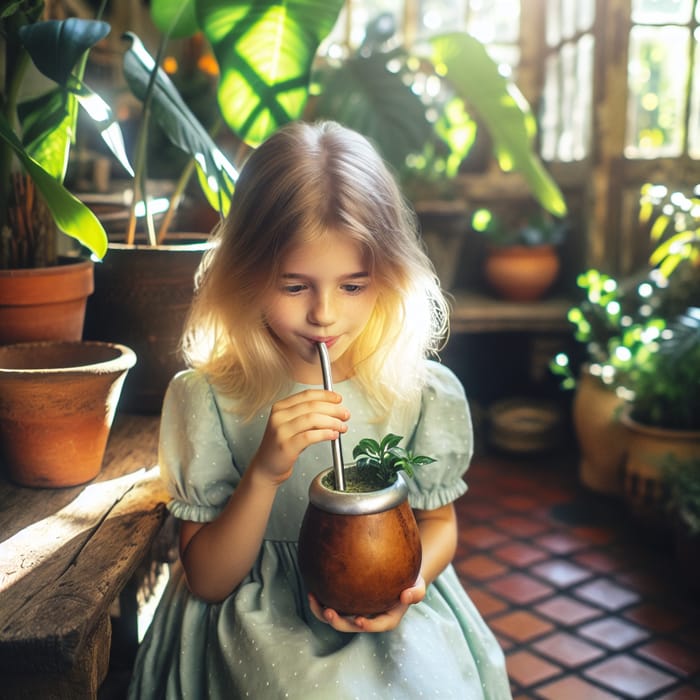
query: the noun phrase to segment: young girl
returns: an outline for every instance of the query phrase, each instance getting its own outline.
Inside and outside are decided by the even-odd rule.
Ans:
[[[134,698],[234,698],[312,700],[444,698],[511,698],[501,649],[462,588],[451,565],[458,531],[452,502],[467,490],[462,477],[473,453],[470,417],[461,384],[447,368],[425,358],[444,338],[449,312],[408,210],[388,170],[365,138],[334,123],[295,124],[280,130],[252,154],[241,172],[228,218],[216,233],[218,244],[203,262],[183,344],[191,368],[173,378],[163,405],[159,463],[172,499],[168,507],[180,524],[180,556],[137,659],[129,695]],[[321,606],[304,589],[297,562],[297,541],[312,478],[333,461],[329,441],[342,435],[345,461],[361,437],[380,438],[388,432],[404,436],[404,446],[438,461],[419,468],[409,494],[422,537],[423,559],[419,577],[386,612],[373,618],[345,617]],[[328,345],[335,391],[324,391],[317,342]]]

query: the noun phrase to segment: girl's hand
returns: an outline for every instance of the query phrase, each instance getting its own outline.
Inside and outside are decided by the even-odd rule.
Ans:
[[[401,592],[398,604],[387,611],[370,618],[359,616],[341,616],[334,609],[322,607],[313,595],[309,593],[309,601],[312,612],[320,620],[325,622],[338,631],[345,632],[384,632],[396,628],[411,605],[422,601],[426,592],[426,586],[423,578],[420,574],[413,586]]]
[[[273,404],[266,428],[260,445],[250,464],[257,473],[265,476],[275,483],[281,483],[291,475],[293,466],[299,455],[305,448],[312,444],[336,439],[339,435],[347,431],[346,422],[350,416],[349,411],[341,405],[342,397],[337,393],[320,389],[309,389],[290,396]]]

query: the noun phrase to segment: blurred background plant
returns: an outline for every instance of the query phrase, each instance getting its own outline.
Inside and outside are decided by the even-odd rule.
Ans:
[[[489,245],[500,247],[509,246],[521,246],[558,245],[564,241],[569,228],[569,223],[564,219],[556,217],[540,207],[536,207],[530,214],[523,214],[519,212],[500,214],[491,209],[481,208],[475,211],[472,216],[471,223],[473,230],[482,235]]]
[[[646,226],[653,246],[647,269],[620,281],[596,269],[588,270],[577,277],[577,285],[585,294],[584,300],[568,310],[568,320],[572,323],[575,339],[581,344],[582,357],[574,364],[566,353],[558,353],[550,364],[551,370],[562,379],[562,388],[575,388],[581,361],[586,364],[588,372],[610,387],[633,405],[633,414],[653,424],[668,423],[685,427],[699,422],[700,404],[700,321],[696,307],[700,304],[700,276],[698,272],[698,245],[700,241],[700,201],[696,196],[673,191],[662,185],[644,185],[640,197],[640,223]]]

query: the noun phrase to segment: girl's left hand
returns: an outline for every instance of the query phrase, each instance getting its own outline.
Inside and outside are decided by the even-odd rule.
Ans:
[[[426,586],[423,578],[420,574],[414,585],[404,590],[400,595],[399,602],[389,610],[372,617],[352,616],[342,616],[332,609],[322,607],[313,595],[309,593],[309,601],[312,612],[320,620],[325,622],[338,631],[355,633],[360,632],[384,632],[396,628],[411,605],[422,601],[426,593]]]

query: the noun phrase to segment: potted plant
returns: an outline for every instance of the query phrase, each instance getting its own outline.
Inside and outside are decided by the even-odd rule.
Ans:
[[[663,465],[663,482],[667,495],[667,507],[672,514],[675,553],[683,581],[691,590],[700,590],[700,457],[683,460],[669,459]]]
[[[472,215],[472,228],[485,237],[485,251],[484,275],[488,286],[502,298],[513,301],[535,301],[545,295],[557,278],[560,268],[560,260],[557,247],[563,240],[568,230],[567,221],[556,218],[537,206],[530,214],[519,211],[510,214],[500,213],[487,209],[479,209]]]
[[[307,587],[324,607],[330,607],[343,614],[370,616],[383,612],[396,605],[401,591],[413,585],[419,573],[421,561],[421,547],[417,524],[407,500],[408,488],[403,474],[412,478],[415,468],[433,462],[432,458],[415,455],[398,445],[403,438],[389,433],[379,442],[369,438],[361,440],[353,450],[354,464],[344,469],[345,490],[337,490],[334,471],[331,467],[317,475],[309,489],[310,501],[303,520],[299,537],[299,565]]]
[[[61,232],[76,240],[100,259],[107,250],[107,239],[103,227],[91,211],[62,185],[71,139],[76,121],[82,55],[109,31],[107,24],[74,19],[63,23],[59,33],[56,23],[42,20],[43,4],[23,0],[9,5],[0,16],[0,32],[4,54],[4,80],[0,85],[0,274],[0,343],[45,339],[79,339],[82,333],[86,299],[93,287],[93,264],[81,255],[60,256]],[[52,63],[64,82],[72,84],[73,89],[57,83],[38,98],[23,100],[22,88],[35,83],[37,74],[31,74],[32,62],[41,62],[35,36],[45,31],[52,36]],[[44,302],[48,304],[46,317],[42,316]]]
[[[405,192],[414,205],[429,254],[434,262],[443,286],[449,289],[454,282],[462,248],[469,230],[468,207],[458,176],[463,163],[479,151],[484,140],[490,143],[502,169],[518,173],[541,206],[556,216],[566,214],[566,204],[559,188],[546,171],[533,148],[533,135],[536,131],[535,119],[526,101],[512,82],[504,78],[482,43],[464,31],[440,34],[412,46],[400,43],[396,37],[396,21],[391,13],[382,13],[367,24],[364,41],[355,51],[341,59],[323,57],[318,60],[306,117],[336,119],[368,136],[398,174]]]

